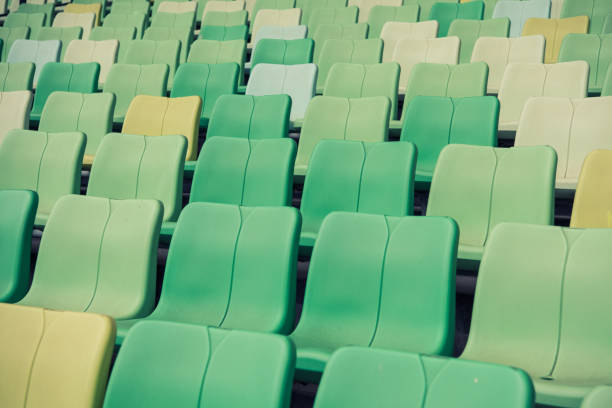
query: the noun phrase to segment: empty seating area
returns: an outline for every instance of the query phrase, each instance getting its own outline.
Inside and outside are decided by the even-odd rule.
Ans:
[[[417,408],[612,408],[612,0],[0,0],[0,303],[0,407],[98,407]]]

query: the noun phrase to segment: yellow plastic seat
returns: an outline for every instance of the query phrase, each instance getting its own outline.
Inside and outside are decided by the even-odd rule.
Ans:
[[[95,13],[95,19],[94,26],[100,26],[101,3],[81,4],[71,3],[64,6],[64,12],[77,14],[84,13]]]
[[[572,228],[612,228],[612,150],[595,150],[588,154],[583,163],[574,199],[570,224]]]
[[[557,19],[530,18],[525,23],[521,36],[527,36],[540,34],[545,36],[546,40],[546,46],[544,63],[552,64],[557,62],[559,53],[563,39],[567,34],[572,33],[587,34],[589,25],[589,18],[586,16],[580,16],[571,18]]]

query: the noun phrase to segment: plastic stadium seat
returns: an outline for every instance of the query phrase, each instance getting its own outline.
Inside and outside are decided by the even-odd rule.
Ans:
[[[205,17],[202,21],[202,26],[206,26],[210,25],[215,26],[224,26],[247,25],[247,12],[244,10],[240,10],[238,11],[227,12],[217,11],[211,11],[207,13]]]
[[[493,147],[497,145],[497,132],[499,109],[499,102],[495,97],[491,96],[460,98],[416,96],[406,110],[400,140],[414,143],[419,151],[416,169],[416,182],[430,183],[441,150],[448,144],[459,144],[489,146]]]
[[[446,3],[442,2],[434,3],[429,14],[429,19],[438,21],[439,25],[438,34],[441,38],[447,35],[450,26],[453,21],[458,19],[465,20],[483,20],[484,4],[482,1],[473,1],[465,4]]]
[[[327,40],[324,45],[319,58],[318,65],[317,91],[322,93],[329,73],[333,65],[337,63],[342,63],[375,64],[381,62],[383,43],[382,39],[369,39],[367,40]]]
[[[292,9],[296,8],[295,0],[257,0],[253,2],[252,8],[250,5],[245,5],[247,10],[249,14],[249,20],[253,23],[257,20],[257,16],[261,10],[285,10]],[[298,14],[298,19],[295,25],[300,25],[301,12]],[[296,12],[291,12],[287,17],[293,18],[293,14]],[[301,11],[301,8],[297,8]]]
[[[0,342],[4,345],[0,356],[1,364],[0,375],[6,379],[0,386],[0,405],[8,407],[26,406],[31,407],[65,407],[69,406],[90,407],[101,406],[108,377],[109,368],[112,357],[115,334],[115,324],[109,316],[58,311],[4,304],[0,304],[0,323],[4,329],[0,335]]]
[[[197,10],[198,2],[194,1],[186,1],[182,2],[172,1],[162,1],[159,5],[157,9],[156,16],[160,13],[172,13],[177,14],[190,13],[194,13],[194,18]]]
[[[612,403],[612,387],[608,386],[598,386],[591,392],[585,397],[582,403],[581,408],[604,408],[609,407]]]
[[[239,68],[236,63],[214,64],[185,63],[180,65],[177,71],[173,88],[170,97],[181,97],[197,95],[202,99],[202,110],[199,125],[201,127],[207,127],[214,106],[219,97],[223,95],[236,93]]]
[[[98,84],[98,88],[102,88],[110,70],[111,66],[115,63],[119,44],[118,40],[95,41],[89,40],[73,40],[68,45],[63,61],[66,63],[74,63],[76,64],[92,62],[98,63],[100,68]]]
[[[509,38],[482,37],[477,40],[472,53],[471,62],[475,62],[484,61],[489,67],[489,73],[487,87],[487,92],[493,94],[497,94],[499,90],[506,67],[512,63],[543,63],[544,59],[545,39],[542,35],[536,35],[527,37]]]
[[[27,39],[29,35],[29,27],[18,27],[14,28],[0,27],[0,39],[3,43],[1,56],[0,61],[5,62],[7,61],[7,57],[12,46],[14,42],[19,39]]]
[[[23,3],[18,5],[19,7],[16,13],[14,12],[10,14],[18,14],[22,13],[29,14],[34,14],[43,13],[45,16],[44,22],[44,26],[50,26],[52,21],[54,9],[54,3],[40,4]]]
[[[202,40],[200,39],[193,42],[186,62],[191,62],[208,64],[235,63],[239,65],[240,70],[237,83],[241,84],[244,80],[244,76],[243,72],[246,55],[246,41],[241,40],[225,41]]]
[[[145,18],[149,15],[150,6],[151,2],[144,0],[140,0],[136,1],[125,1],[113,2],[111,7],[110,14],[105,16],[103,25],[106,19],[110,15],[114,15],[115,17],[123,15],[127,15],[138,14]]]
[[[68,195],[59,199],[50,214],[40,246],[31,289],[18,304],[63,310],[102,313],[117,319],[135,318],[149,314],[153,307],[155,294],[156,260],[158,237],[163,209],[161,204],[154,200],[113,200],[97,197]]]
[[[564,63],[551,64],[531,63],[514,63],[507,66],[499,89],[500,111],[499,130],[506,130],[513,131],[518,128],[524,106],[530,98],[539,96],[558,97],[583,98],[587,96],[587,89],[589,66],[584,60]]]
[[[561,17],[565,18],[579,16],[587,16],[590,21],[589,33],[601,34],[606,19],[609,19],[612,12],[612,3],[606,0],[564,0],[561,12]]]
[[[355,5],[350,7],[340,8],[318,8],[314,9],[307,23],[308,29],[308,36],[310,37],[316,32],[318,27],[325,24],[344,25],[357,23],[358,9]]]
[[[151,18],[151,27],[179,28],[193,30],[195,22],[195,13],[193,12],[176,13],[166,12],[159,12]],[[190,1],[188,3],[194,3],[196,2]]]
[[[102,20],[106,14],[107,10],[106,6],[106,2],[101,0],[73,0],[72,3],[74,4],[91,6],[92,5],[98,5],[98,3],[101,7],[100,16],[99,14],[99,19]],[[130,0],[131,3],[132,0]],[[88,9],[83,9],[86,10]]]
[[[179,135],[170,135],[163,137],[110,133],[103,138],[96,153],[95,159],[91,168],[87,190],[87,195],[108,198],[116,200],[131,199],[139,199],[156,200],[162,203],[164,221],[176,221],[182,207],[183,172],[187,143],[186,137]]]
[[[202,16],[203,21],[206,17],[207,13],[216,11],[229,12],[244,10],[244,0],[240,0],[226,1],[222,0],[220,1],[208,0],[206,4],[203,9]]]
[[[313,62],[318,63],[320,55],[326,41],[334,39],[351,40],[366,40],[369,26],[365,23],[361,23],[357,24],[351,23],[349,24],[323,24],[318,26],[315,33],[311,33],[314,41]]]
[[[490,234],[496,225],[506,222],[517,222],[547,225],[553,224],[554,208],[554,183],[557,158],[553,149],[546,146],[506,148],[497,148],[480,146],[450,145],[442,149],[433,176],[427,209],[427,216],[444,216],[451,217],[458,223],[460,232],[458,258],[467,261],[466,266],[482,258],[483,250]]]
[[[64,195],[80,193],[81,171],[86,140],[85,136],[82,132],[50,133],[39,131],[20,130],[14,129],[9,131],[0,146],[0,189],[22,189],[34,191],[38,196],[38,207],[35,224],[40,226],[45,224],[51,210],[58,199]]]
[[[307,64],[312,63],[314,45],[314,41],[310,39],[284,40],[272,39],[263,39],[258,42],[252,53],[251,62],[251,68],[260,63],[290,65]]]
[[[72,92],[53,92],[47,99],[40,119],[39,130],[47,132],[82,132],[86,137],[87,141],[84,162],[90,164],[91,158],[95,153],[103,137],[112,130],[112,118],[115,102],[115,96],[110,93],[103,93],[87,94]]]
[[[5,92],[25,90],[31,90],[33,85],[34,67],[34,63],[0,63],[0,92]]]
[[[351,98],[318,96],[312,99],[307,109],[300,136],[294,174],[299,177],[306,175],[310,158],[318,142],[324,139],[352,140],[367,142],[379,142],[386,141],[388,136],[388,126],[390,114],[390,100],[385,97]]]
[[[308,0],[302,2],[303,4],[299,5],[300,1],[296,1],[296,7],[301,8],[302,10],[301,24],[305,24],[308,25],[310,20],[311,16],[316,9],[326,9],[347,8],[347,0]],[[350,21],[353,23],[357,22],[356,21]]]
[[[137,95],[133,99],[128,109],[122,128],[122,133],[150,136],[183,135],[187,139],[188,145],[186,153],[186,160],[195,160],[197,155],[199,124],[202,102],[200,96],[193,96],[177,98],[171,98],[143,95]]]
[[[531,18],[526,21],[522,32],[522,36],[541,34],[545,36],[546,40],[545,63],[549,64],[553,64],[557,62],[559,53],[563,39],[567,34],[574,33],[583,34],[587,33],[589,25],[589,18],[585,16],[560,19],[551,19]]]
[[[458,0],[404,0],[404,6],[413,5],[419,5],[420,10],[419,17],[419,21],[429,20],[431,10],[434,4],[439,2],[450,3],[458,3]]]
[[[131,327],[140,321],[150,321],[161,320],[226,328],[287,334],[292,330],[295,317],[295,293],[296,267],[300,218],[297,210],[290,207],[254,207],[200,202],[188,205],[181,213],[170,245],[159,306],[145,319],[118,321],[118,345]],[[269,148],[292,145],[293,141],[286,139],[255,142],[256,146],[265,146]],[[229,139],[234,146],[254,143],[245,140]],[[214,138],[216,144],[222,138]]]
[[[191,44],[192,36],[192,32],[191,28],[187,27],[173,28],[152,26],[145,30],[143,37],[144,40],[164,41],[167,40],[178,40],[180,44],[179,64],[186,62],[189,48]]]
[[[507,0],[502,0],[497,3],[494,10],[492,18],[504,18],[506,17],[510,19],[510,28],[509,37],[520,37],[525,22],[530,18],[549,18],[551,3],[547,0],[525,0],[521,1]]]
[[[609,150],[594,150],[586,156],[582,165],[574,199],[571,218],[570,227],[575,228],[610,228],[612,225],[612,213],[610,207],[610,202],[612,202],[612,193],[609,182],[612,177],[612,169],[609,164],[612,164],[612,152]]]
[[[95,62],[79,64],[50,62],[45,64],[40,75],[37,89],[34,96],[34,100],[30,116],[30,120],[39,121],[44,107],[49,95],[56,91],[87,93],[92,93],[97,90],[98,78],[100,70],[100,66]]]
[[[125,30],[132,26],[136,31],[136,35],[132,34],[132,39],[141,39],[144,32],[144,27],[146,18],[146,14],[136,13],[128,13],[124,14],[111,12],[104,20],[103,27],[106,28],[112,28]],[[94,31],[99,31],[99,28],[95,28]],[[116,38],[119,40],[125,39],[123,38]]]
[[[438,22],[434,20],[417,23],[403,22],[387,22],[383,27],[380,36],[384,43],[383,55],[382,60],[385,62],[391,61],[395,49],[398,42],[403,39],[433,39],[437,37],[438,26]]]
[[[239,406],[245,403],[245,395],[248,395],[248,405],[255,408],[281,408],[289,405],[295,362],[295,348],[285,336],[260,333],[221,330],[199,325],[165,322],[141,322],[133,328],[122,346],[109,381],[104,408],[116,408],[143,405],[152,408],[159,408],[171,405],[224,407]]]
[[[455,296],[454,291],[458,231],[456,223],[448,218],[436,217],[391,217],[380,215],[335,212],[329,215],[323,223],[311,257],[302,313],[296,329],[290,336],[297,347],[296,378],[310,380],[319,376],[334,351],[347,345],[433,354],[449,354],[453,348]]]
[[[11,129],[29,129],[29,118],[32,102],[32,93],[29,91],[13,91],[11,92],[0,92],[0,141],[1,143],[5,136]]]
[[[612,61],[612,34],[601,35],[595,34],[567,34],[562,43],[559,55],[559,62],[576,61],[587,61],[589,64],[589,92],[600,93],[609,67]]]
[[[302,39],[306,38],[307,32],[307,25],[282,26],[278,25],[276,26],[264,26],[259,29],[254,37],[253,44],[253,48],[256,48],[257,43],[262,39],[272,39],[289,40]]]
[[[12,63],[29,62],[34,63],[36,67],[33,80],[33,86],[36,87],[40,73],[44,65],[49,62],[58,62],[60,54],[61,42],[57,40],[40,41],[32,40],[26,40],[18,39],[13,42],[11,49],[7,57],[7,62]]]
[[[282,10],[272,9],[263,9],[258,12],[251,26],[252,28],[252,37],[254,38],[262,27],[267,26],[298,26],[300,23],[301,9],[297,8],[290,8]]]
[[[90,32],[95,25],[95,19],[96,17],[94,13],[71,13],[63,12],[56,15],[53,21],[52,27],[66,28],[67,27],[81,27],[83,31],[82,32],[82,39],[89,39]]]
[[[60,54],[58,62],[63,61],[64,55],[69,43],[74,40],[77,40],[82,38],[83,31],[81,27],[72,26],[74,27],[41,27],[36,38],[39,41],[60,40]]]
[[[191,1],[189,0],[154,0],[151,9],[151,15],[154,16],[157,12],[160,5],[164,2],[171,1],[178,2],[182,2]],[[198,5],[196,9],[200,8],[200,1],[198,1]],[[202,9],[198,10],[201,14]]]
[[[478,39],[482,37],[508,37],[510,22],[508,18],[498,18],[494,19],[480,21],[472,20],[456,20],[452,22],[448,32],[448,36],[456,36],[460,38],[461,42],[461,46],[459,60],[461,64],[470,62],[472,55],[474,46]]]
[[[419,63],[431,63],[455,65],[459,63],[460,41],[458,37],[451,37],[424,39],[406,37],[398,40],[393,51],[389,56],[389,61],[393,61],[400,64],[401,72],[399,79],[399,92],[405,92],[412,68]]]
[[[300,245],[304,247],[313,247],[324,219],[333,212],[340,211],[397,216],[411,215],[413,207],[413,182],[417,151],[413,143],[401,142],[366,143],[357,141],[335,140],[322,140],[314,148],[305,180],[300,210],[303,218]]]
[[[44,23],[46,18],[46,15],[42,13],[36,13],[32,14],[26,13],[10,13],[6,18],[4,22],[4,27],[10,28],[23,27],[30,27],[30,38],[37,38],[38,33],[39,29],[45,25]]]
[[[378,6],[401,7],[403,4],[403,0],[349,0],[348,4],[349,6],[354,5],[358,6],[359,10],[358,17],[358,22],[362,22],[364,23],[368,22],[370,17],[371,11],[373,7]]]
[[[134,38],[136,33],[136,29],[130,26],[124,27],[97,27],[93,29],[90,35],[90,40],[95,41],[102,41],[114,39],[119,41],[116,59],[116,62],[121,63],[124,59],[130,44]],[[105,21],[108,21],[108,17]]]
[[[533,386],[528,376],[523,371],[505,366],[408,353],[355,347],[348,347],[341,349],[332,355],[323,374],[314,405],[315,408],[329,408],[343,406],[362,408],[373,406],[388,408],[400,406],[416,406],[426,401],[425,406],[430,407],[459,406],[481,408],[494,406],[500,408],[526,408],[534,406]]]
[[[78,4],[75,2],[68,4],[64,7],[64,13],[77,14],[85,14],[94,13],[95,17],[93,24],[93,26],[100,26],[101,3],[82,4]],[[84,26],[84,33],[86,32],[86,28]]]
[[[201,27],[200,32],[198,38],[206,40],[224,41],[241,40],[246,40],[248,33],[248,29],[247,25],[223,26],[219,26],[207,25]]]
[[[32,234],[38,199],[36,193],[26,190],[6,190],[0,180],[0,205],[2,209],[0,216],[0,232],[3,236],[11,239],[3,239],[0,243],[0,251],[3,261],[3,269],[0,278],[0,301],[10,303],[20,300],[27,291],[30,284],[30,265]],[[5,143],[0,144],[0,158],[6,150]],[[0,167],[4,165],[4,160],[10,160],[10,157],[2,157],[3,161]]]
[[[369,29],[368,38],[379,38],[383,27],[388,22],[416,22],[418,19],[419,11],[419,7],[416,3],[412,5],[395,7],[395,6],[376,5],[371,8],[368,20]]]
[[[155,41],[153,40],[134,40],[129,45],[124,60],[119,62],[126,64],[137,64],[141,65],[160,64],[165,64],[169,67],[167,83],[167,88],[171,90],[173,83],[173,79],[176,69],[179,65],[180,41],[176,40]]]
[[[531,98],[525,105],[516,136],[515,145],[550,145],[556,150],[558,158],[556,188],[566,190],[575,190],[583,161],[590,152],[597,149],[612,149],[612,138],[609,131],[612,124],[612,117],[608,114],[612,108],[612,97],[572,99],[555,97],[557,98]]]

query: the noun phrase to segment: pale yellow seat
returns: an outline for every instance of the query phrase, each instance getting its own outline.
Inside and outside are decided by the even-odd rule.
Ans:
[[[515,63],[507,65],[500,87],[498,97],[500,101],[499,130],[504,131],[517,131],[522,110],[529,98],[542,96],[557,97],[582,98],[587,96],[589,69],[588,63],[584,61],[575,61],[564,63],[553,64],[531,63]]]
[[[106,40],[102,41],[82,40],[72,40],[68,45],[63,61],[67,63],[76,63],[97,62],[100,66],[100,71],[98,84],[101,89],[104,84],[109,71],[116,60],[119,44],[119,40]]]
[[[487,89],[487,93],[497,94],[507,65],[511,63],[543,63],[544,58],[545,40],[544,36],[540,35],[514,38],[488,37],[481,37],[476,41],[471,58],[471,62],[477,62],[482,61],[488,64],[489,68],[489,73]]]
[[[587,34],[589,25],[589,18],[586,16],[579,16],[570,18],[556,19],[530,18],[526,21],[521,34],[523,36],[527,36],[540,34],[545,36],[546,40],[545,63],[550,64],[557,62],[559,53],[563,39],[568,33],[574,33]]]
[[[398,7],[403,5],[403,0],[348,0],[348,7],[353,5],[358,6],[359,10],[358,17],[358,22],[368,22],[370,15],[371,9],[375,6],[385,6]]]
[[[260,9],[254,19],[252,25],[252,38],[254,39],[259,29],[265,26],[286,27],[293,26],[297,26],[300,24],[301,14],[301,9],[296,8],[295,8],[281,10],[273,9]]]
[[[28,91],[14,91],[10,92],[0,92],[0,143],[6,134],[13,129],[29,129],[29,119],[32,102],[32,92]]]
[[[81,39],[88,39],[91,31],[94,25],[95,20],[96,16],[94,13],[71,13],[63,12],[56,15],[53,22],[52,27],[81,27],[83,30]]]
[[[595,150],[588,154],[583,163],[576,189],[572,211],[570,227],[575,228],[612,228],[612,150]]]
[[[437,37],[438,27],[438,22],[434,20],[415,23],[405,22],[397,22],[393,21],[385,23],[381,31],[380,36],[384,43],[382,61],[387,62],[391,61],[397,42],[403,38],[422,39],[429,39]]]
[[[526,103],[516,135],[515,145],[519,146],[540,145],[548,145],[555,149],[558,157],[556,177],[556,188],[562,190],[575,190],[583,161],[590,152],[599,149],[612,149],[612,96],[610,97],[582,98],[580,99],[543,97],[531,99]]]
[[[212,0],[207,2],[202,13],[202,20],[203,22],[207,13],[215,11],[218,12],[232,12],[244,10],[245,6],[244,0],[220,1],[216,0]]]
[[[0,304],[0,345],[0,406],[5,407],[51,408],[68,407],[101,407],[103,400],[115,339],[115,324],[112,318],[98,314],[55,311],[39,308],[5,304]]]
[[[94,26],[100,26],[101,3],[81,4],[69,3],[64,8],[64,12],[69,13],[73,13],[77,14],[84,13],[94,13],[96,17],[95,18]]]
[[[166,13],[179,14],[191,12],[195,13],[197,10],[197,5],[198,5],[197,1],[184,1],[180,2],[174,1],[164,1],[158,6],[157,12],[162,12]]]
[[[199,124],[201,113],[202,101],[199,96],[193,96],[172,98],[144,95],[137,95],[132,101],[126,114],[121,133],[149,136],[182,135],[186,137],[188,142],[186,161],[194,161],[197,156]]]

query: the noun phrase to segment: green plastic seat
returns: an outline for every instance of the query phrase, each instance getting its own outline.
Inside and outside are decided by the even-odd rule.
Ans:
[[[0,92],[4,92],[24,90],[32,90],[34,71],[35,67],[33,63],[26,62],[24,63],[0,63]]]
[[[385,23],[388,22],[418,22],[419,8],[418,4],[411,4],[413,5],[399,6],[400,7],[377,5],[370,10],[370,15],[368,19],[369,30],[368,34],[368,38],[380,38],[380,34]]]
[[[45,26],[45,22],[46,16],[44,13],[10,13],[6,18],[4,22],[4,27],[11,28],[22,27],[26,26],[30,28],[30,34],[31,38],[37,38],[38,32],[41,27]]]
[[[169,97],[180,97],[196,95],[202,99],[202,109],[200,121],[200,127],[206,127],[207,126],[216,102],[222,95],[231,95],[237,92],[237,86],[239,70],[239,66],[235,63],[215,64],[185,63],[180,65],[175,76],[174,86]]]
[[[311,15],[308,20],[304,20],[304,16],[302,16],[302,22],[306,23],[308,27],[308,37],[311,37],[317,30],[320,25],[328,24],[341,25],[352,24],[357,23],[358,10],[358,6],[348,6],[350,7],[334,8],[317,8],[313,10]]]
[[[246,10],[241,10],[237,11],[228,12],[218,11],[208,11],[202,22],[202,27],[209,26],[224,26],[228,27],[240,25],[247,25],[247,18],[248,14]]]
[[[606,19],[612,14],[612,3],[606,0],[564,0],[561,12],[561,18],[565,18],[579,16],[585,16],[589,17],[589,33],[596,34],[602,34]]]
[[[612,405],[612,386],[600,386],[597,387],[585,397],[580,407],[581,408],[604,408],[608,407]]]
[[[86,93],[93,93],[97,91],[100,66],[97,62],[76,64],[68,63],[57,63],[51,62],[44,65],[39,77],[30,116],[30,120],[39,121],[46,101],[51,93],[58,91]]]
[[[115,96],[109,92],[88,94],[72,92],[53,92],[47,99],[40,119],[39,130],[47,132],[81,132],[86,136],[87,142],[84,155],[94,155],[104,135],[112,131],[112,121],[115,104]],[[86,158],[86,163],[90,163]]]
[[[459,0],[404,0],[403,3],[404,6],[413,5],[418,5],[420,9],[419,17],[418,21],[422,21],[429,20],[430,13],[433,6],[436,3],[442,2],[447,3],[455,3],[455,4],[459,2]]]
[[[314,10],[323,8],[326,9],[343,8],[347,7],[347,0],[296,0],[295,7],[302,9],[301,24],[308,25],[310,18],[314,11]]]
[[[74,27],[41,27],[39,30],[38,35],[34,38],[40,41],[55,40],[59,40],[61,43],[61,48],[59,61],[63,61],[64,55],[70,41],[77,39],[81,39],[83,31],[82,27],[72,26]]]
[[[193,12],[174,13],[164,12],[157,12],[152,16],[151,21],[151,27],[181,28],[187,28],[191,31],[193,31],[195,23],[195,13]]]
[[[81,172],[86,139],[84,134],[80,132],[67,132],[49,133],[42,131],[19,130],[15,129],[8,132],[0,146],[0,189],[22,189],[34,191],[38,196],[38,203],[35,224],[40,226],[45,224],[52,209],[58,199],[69,194],[79,194],[81,182]]]
[[[483,20],[484,4],[482,1],[472,1],[470,2],[460,4],[439,2],[432,5],[428,20],[435,20],[439,22],[438,35],[439,37],[443,37],[447,36],[449,28],[452,22],[459,19],[464,20]]]
[[[113,1],[111,7],[110,14],[120,15],[135,14],[135,13],[144,15],[146,21],[146,16],[150,15],[149,14],[150,8],[150,2],[145,0],[140,0],[136,1]]]
[[[136,32],[135,27],[111,27],[106,26],[102,27],[95,27],[91,32],[89,39],[93,41],[99,41],[115,39],[119,41],[119,44],[116,57],[116,61],[119,63],[123,62],[131,41],[135,38]],[[108,21],[108,17],[105,21]]]
[[[385,97],[347,98],[323,96],[318,96],[312,99],[307,109],[300,136],[294,173],[298,179],[306,175],[310,158],[315,147],[321,140],[326,139],[352,140],[366,142],[379,142],[386,141],[388,137],[388,128],[390,113],[390,100]]]
[[[246,41],[242,40],[224,41],[216,41],[199,39],[193,42],[186,62],[191,62],[208,64],[231,63],[237,63],[240,68],[238,84],[242,84],[244,80],[244,66],[246,55]]]
[[[564,36],[560,51],[558,62],[579,61],[587,61],[589,64],[589,78],[588,91],[592,93],[600,93],[605,79],[605,76],[612,61],[612,34],[601,35],[597,34],[577,34],[571,33]]]
[[[518,224],[502,224],[492,231],[479,272],[468,343],[460,358],[498,363],[521,368],[529,374],[535,385],[536,403],[546,406],[567,407],[579,407],[584,397],[597,386],[611,383],[611,326],[605,323],[611,305],[608,290],[611,278],[608,266],[612,259],[609,247],[612,242],[612,232],[608,229],[571,229],[558,227]]]
[[[400,65],[392,61],[391,63],[375,64],[363,64],[337,63],[333,65],[328,75],[323,94],[325,96],[332,96],[353,98],[379,96],[386,96],[391,102],[390,119],[395,119],[397,115],[397,93],[400,70]]]
[[[28,3],[19,4],[19,7],[16,13],[36,14],[41,13],[45,14],[44,26],[51,26],[55,4],[53,3],[38,4]]]
[[[146,406],[152,408],[175,406],[190,406],[226,407],[239,406],[245,403],[245,395],[248,395],[248,406],[255,408],[286,408],[290,401],[296,350],[286,337],[278,335],[237,331],[229,331],[201,326],[167,322],[141,322],[133,328],[122,346],[111,374],[103,408],[117,408],[131,406]]]
[[[330,39],[325,42],[319,58],[318,65],[317,92],[322,94],[329,72],[334,64],[343,62],[348,63],[371,64],[381,63],[383,43],[382,39],[354,40],[340,40]]]
[[[296,209],[289,207],[250,207],[204,202],[189,204],[181,213],[170,246],[159,304],[152,314],[143,319],[117,321],[118,331],[117,344],[121,343],[132,326],[140,321],[169,321],[232,329],[248,330],[287,334],[292,330],[295,317],[295,295],[296,269],[299,228],[299,215]],[[230,139],[235,146],[236,140]]]
[[[460,38],[461,42],[459,61],[461,64],[470,62],[474,46],[479,37],[508,37],[510,26],[510,20],[507,18],[497,18],[482,21],[472,20],[456,20],[452,22],[448,31],[448,36],[456,36]]]
[[[528,376],[521,370],[505,366],[423,355],[357,347],[347,347],[339,350],[333,354],[326,367],[315,400],[314,408],[329,408],[343,406],[362,408],[375,406],[382,408],[417,406],[436,408],[457,406],[479,408],[486,408],[494,406],[500,408],[529,408],[534,406],[533,386]]]
[[[455,268],[458,234],[458,227],[452,219],[440,217],[391,217],[382,215],[335,212],[325,218],[311,256],[302,314],[295,330],[290,336],[297,349],[296,376],[298,380],[316,381],[334,351],[348,345],[403,351],[447,355],[452,352],[454,337],[455,305]]]
[[[556,163],[556,155],[553,149],[547,146],[537,146],[510,148],[499,148],[453,144],[446,146],[440,153],[432,179],[426,216],[450,216],[458,223],[460,232],[458,257],[467,268],[471,268],[480,261],[490,233],[496,225],[505,222],[516,222],[547,225],[552,225],[554,216],[554,194]]]
[[[3,44],[1,51],[1,55],[0,61],[5,62],[7,61],[7,57],[10,50],[14,41],[20,39],[29,39],[29,27],[24,26],[14,28],[0,27],[0,40],[2,40]]]
[[[0,185],[0,205],[2,209],[0,216],[0,234],[5,238],[0,241],[0,255],[3,261],[3,268],[0,277],[0,301],[10,303],[20,300],[28,290],[30,283],[30,265],[32,233],[38,200],[36,193],[26,190],[6,190]],[[0,144],[0,158],[6,149]]]
[[[300,247],[313,247],[325,217],[335,211],[339,211],[400,216],[412,215],[413,205],[413,184],[417,151],[413,143],[399,142],[366,143],[357,141],[335,140],[322,140],[316,146],[310,159],[309,166],[305,180],[300,210],[303,218]]]
[[[223,41],[241,40],[246,41],[248,33],[247,25],[221,26],[210,25],[206,25],[201,28],[198,38],[206,40]]]
[[[141,39],[144,31],[146,20],[146,15],[143,13],[134,12],[128,13],[115,13],[111,12],[104,20],[103,25],[104,28],[127,29],[133,27],[135,30],[135,38],[133,35],[131,39]],[[125,38],[123,34],[122,36],[124,40]],[[115,38],[121,40],[122,38]],[[95,30],[99,28],[94,28]]]
[[[184,63],[186,61],[192,37],[192,32],[191,28],[185,27],[177,27],[173,28],[167,27],[156,27],[152,26],[145,30],[143,38],[145,40],[153,40],[157,41],[172,40],[178,40],[180,43],[180,48],[179,63]]]
[[[612,96],[612,65],[611,63],[608,67],[607,73],[605,79],[603,83],[601,92],[601,96]]]
[[[154,0],[152,6],[151,11],[151,15],[153,16],[158,13],[158,9],[161,3],[170,1],[175,2],[183,2],[192,1],[190,0]],[[200,8],[201,1],[197,0],[198,2],[197,10],[199,10],[200,15],[203,9],[204,8]]]
[[[311,63],[313,59],[314,40],[310,39],[297,39],[293,40],[271,39],[260,39],[253,51],[251,61],[251,68],[255,67],[258,63],[263,63],[289,65],[306,64]]]
[[[317,27],[316,31],[311,35],[314,41],[313,62],[318,63],[322,49],[326,41],[333,39],[356,40],[365,40],[368,35],[368,23],[350,23],[348,24],[322,24]]]
[[[18,304],[70,311],[101,313],[117,319],[134,318],[146,315],[152,310],[154,301],[158,236],[163,208],[159,202],[152,200],[111,200],[104,198],[69,195],[59,199],[50,214],[40,246],[31,288]]]
[[[147,40],[135,40],[130,43],[126,52],[125,57],[121,62],[125,64],[137,64],[142,65],[161,64],[165,64],[169,67],[167,85],[168,90],[172,88],[174,75],[179,64],[181,42],[177,40],[165,40],[161,41]]]
[[[400,140],[414,143],[419,151],[416,169],[416,181],[425,184],[430,182],[441,150],[447,145],[452,144],[478,145],[495,147],[497,143],[497,132],[499,113],[499,101],[493,96],[462,98],[457,98],[430,96],[416,96],[407,108],[400,137]]]

